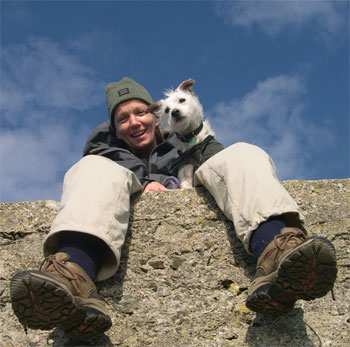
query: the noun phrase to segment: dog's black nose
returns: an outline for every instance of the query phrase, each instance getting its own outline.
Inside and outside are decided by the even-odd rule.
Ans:
[[[180,111],[178,109],[174,109],[174,111],[173,109],[171,113],[172,117],[174,117],[176,119],[180,118]]]

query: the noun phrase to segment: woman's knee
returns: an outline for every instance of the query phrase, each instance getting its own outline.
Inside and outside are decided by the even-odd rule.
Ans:
[[[255,145],[243,142],[239,142],[227,147],[227,150],[233,154],[234,155],[245,156],[243,157],[250,156],[257,156],[255,155],[262,156],[268,156],[268,155],[264,150],[259,147]]]
[[[238,142],[228,147],[221,151],[213,157],[212,156],[213,161],[217,161],[221,163],[226,162],[232,163],[236,163],[242,165],[245,163],[251,163],[265,161],[270,161],[270,157],[265,151],[258,147],[254,145],[242,142]]]
[[[84,157],[78,161],[77,165],[85,169],[92,169],[96,170],[100,169],[104,170],[121,171],[130,171],[112,160],[102,156],[94,155],[89,155]]]
[[[65,176],[65,181],[73,177],[90,175],[90,177],[95,176],[102,180],[105,177],[113,177],[116,175],[120,176],[124,174],[125,175],[130,171],[122,166],[107,158],[101,156],[95,155],[88,155],[79,160],[79,161],[68,170]]]

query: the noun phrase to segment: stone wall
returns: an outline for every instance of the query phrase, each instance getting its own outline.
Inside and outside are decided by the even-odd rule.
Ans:
[[[181,190],[151,193],[136,197],[133,202],[128,237],[123,249],[121,266],[115,277],[98,284],[98,288],[108,305],[114,325],[106,334],[84,344],[66,340],[63,332],[58,329],[51,331],[39,331],[29,330],[27,334],[12,312],[9,296],[9,280],[16,271],[38,267],[42,260],[41,244],[58,209],[58,203],[54,201],[40,201],[0,204],[0,241],[1,245],[0,268],[0,330],[2,346],[70,346],[80,345],[101,346],[259,346],[350,346],[350,207],[350,179],[345,180],[287,181],[282,183],[296,200],[306,218],[306,226],[310,233],[328,237],[336,246],[339,271],[334,290],[335,301],[330,294],[313,302],[298,301],[294,310],[283,318],[264,317],[248,310],[244,304],[250,282],[254,274],[254,263],[234,235],[233,225],[222,214],[211,197],[202,189]]]

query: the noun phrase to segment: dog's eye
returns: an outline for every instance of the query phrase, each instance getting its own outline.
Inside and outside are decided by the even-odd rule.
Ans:
[[[181,103],[185,102],[187,100],[183,98],[182,98],[178,101]]]
[[[169,108],[168,106],[165,110],[165,113],[169,113]]]

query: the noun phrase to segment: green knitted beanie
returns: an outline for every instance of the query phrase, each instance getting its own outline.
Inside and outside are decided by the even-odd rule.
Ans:
[[[150,95],[146,89],[141,85],[130,78],[126,77],[118,82],[114,82],[110,83],[106,86],[106,97],[109,116],[110,116],[111,124],[113,124],[113,117],[116,107],[122,102],[132,99],[139,99],[147,103],[147,104],[151,104],[153,101]]]

